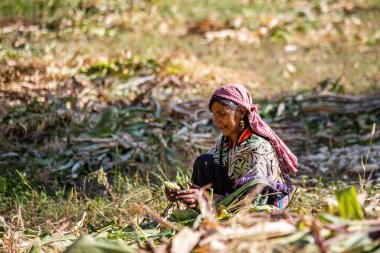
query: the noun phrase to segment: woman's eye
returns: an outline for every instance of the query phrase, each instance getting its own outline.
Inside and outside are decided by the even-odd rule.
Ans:
[[[220,112],[213,113],[213,116],[216,117],[225,117],[226,115],[226,113],[221,112]]]

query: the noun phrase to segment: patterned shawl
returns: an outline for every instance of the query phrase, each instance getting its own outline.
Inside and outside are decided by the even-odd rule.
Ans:
[[[290,150],[285,144],[267,124],[262,120],[257,111],[259,109],[259,105],[251,104],[252,96],[244,86],[239,84],[227,84],[217,89],[213,94],[213,96],[221,97],[232,101],[238,104],[247,110],[248,118],[250,126],[254,133],[265,138],[270,141],[275,150],[276,151],[281,168],[287,173],[296,174],[297,170],[297,158]]]

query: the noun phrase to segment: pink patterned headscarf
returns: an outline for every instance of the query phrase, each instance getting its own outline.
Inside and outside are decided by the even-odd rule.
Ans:
[[[251,103],[252,97],[248,90],[242,85],[238,84],[227,84],[217,89],[213,94],[213,96],[221,97],[232,101],[238,104],[247,110],[248,118],[251,129],[257,134],[268,139],[274,148],[277,154],[280,164],[281,168],[286,172],[295,175],[297,171],[297,158],[290,150],[286,145],[268,125],[262,120],[257,111],[259,106]]]

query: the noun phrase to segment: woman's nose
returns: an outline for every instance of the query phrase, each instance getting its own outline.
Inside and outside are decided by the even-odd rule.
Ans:
[[[223,126],[223,122],[219,121],[214,124],[219,128],[221,128]]]

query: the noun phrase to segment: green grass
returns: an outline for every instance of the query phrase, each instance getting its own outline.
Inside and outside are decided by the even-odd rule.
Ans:
[[[22,216],[24,227],[32,229],[42,228],[41,232],[50,234],[52,230],[57,229],[51,224],[64,219],[71,225],[79,220],[85,211],[87,214],[87,228],[81,228],[82,231],[87,233],[89,229],[97,229],[112,221],[119,221],[118,226],[122,228],[129,225],[134,216],[140,215],[133,210],[133,205],[142,203],[150,200],[149,204],[156,209],[163,208],[161,185],[157,185],[152,182],[148,182],[136,175],[133,179],[118,174],[110,187],[115,198],[111,199],[110,190],[107,191],[97,176],[90,180],[86,181],[87,190],[84,189],[85,185],[79,186],[67,186],[63,187],[57,182],[49,187],[49,191],[31,182],[23,176],[14,177],[14,180],[7,180],[7,190],[3,188],[0,194],[2,201],[0,208],[0,212],[6,220],[10,220],[14,216],[20,211]]]
[[[23,20],[30,23],[46,25],[61,21],[65,16],[70,15],[75,8],[79,5],[80,1],[76,0],[63,1],[61,0],[3,0],[0,4],[0,15],[3,21],[6,20],[12,21],[19,20]]]

